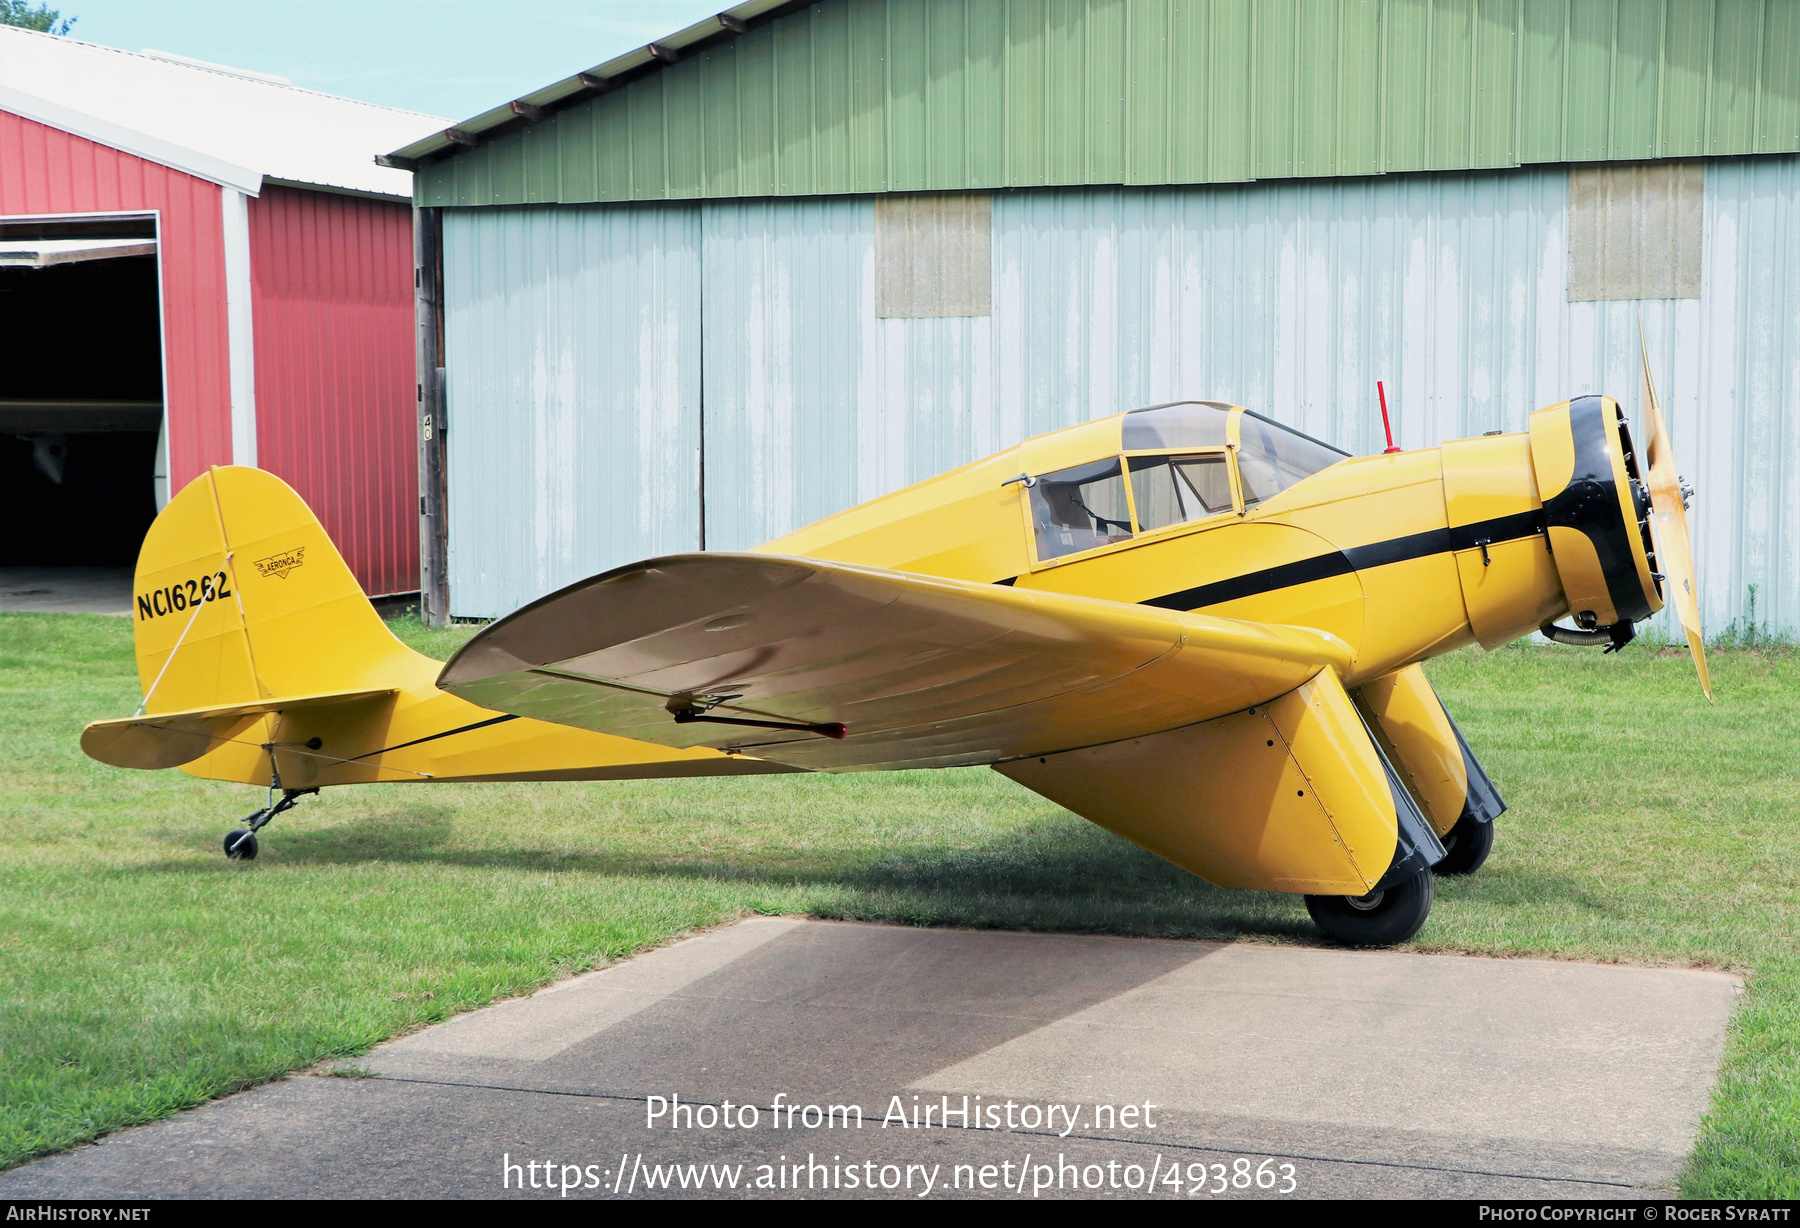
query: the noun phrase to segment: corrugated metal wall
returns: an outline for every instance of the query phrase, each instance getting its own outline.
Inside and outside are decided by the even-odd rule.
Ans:
[[[629,207],[614,209],[452,211],[444,218],[450,580],[453,615],[492,616],[620,562],[697,546],[699,535],[700,292],[698,215],[692,208]]]
[[[419,172],[414,187],[423,205],[473,205],[776,196],[1063,185],[1203,183],[1602,160],[1800,151],[1800,5],[1788,0],[826,0],[474,148],[460,148]]]
[[[410,206],[322,192],[268,187],[249,206],[255,361],[258,463],[291,484],[313,508],[368,594],[417,592],[419,547],[414,332],[412,213]]]
[[[212,464],[230,463],[232,450],[230,390],[220,189],[217,185],[9,113],[0,113],[0,215],[15,215],[153,210],[159,213],[159,268],[162,281],[164,374],[169,416],[169,458],[172,489],[178,489]]]
[[[1677,454],[1706,500],[1700,515],[1701,582],[1706,589],[1709,626],[1740,616],[1747,586],[1759,586],[1758,615],[1789,631],[1800,631],[1800,157],[1708,165],[1705,287],[1701,303],[1679,303],[1684,312],[1666,312],[1659,329],[1679,355],[1692,355],[1693,368],[1675,372],[1678,411]],[[1698,329],[1690,320],[1698,307]]]
[[[640,537],[606,531],[535,477],[545,434],[575,445],[558,455],[567,491],[607,485],[620,439],[694,403],[669,392],[671,372],[640,357],[655,344],[686,373],[697,352],[699,246],[704,243],[707,545],[738,549],[1042,431],[1176,397],[1218,397],[1249,405],[1363,453],[1380,449],[1374,381],[1387,380],[1402,441],[1413,448],[1494,428],[1521,429],[1531,409],[1583,392],[1610,391],[1637,413],[1636,322],[1641,309],[1684,469],[1697,484],[1697,546],[1710,626],[1738,616],[1748,584],[1759,585],[1759,615],[1793,629],[1800,619],[1800,272],[1800,157],[1707,163],[1703,298],[1640,302],[1567,302],[1566,170],[1540,170],[1196,189],[1110,189],[995,194],[993,315],[958,319],[876,319],[871,198],[626,207],[449,211],[452,599],[456,614],[492,616],[597,569],[694,542],[691,503],[676,498]],[[623,323],[597,330],[567,312],[571,285],[609,286]],[[634,451],[662,489],[694,489],[692,454],[670,447]],[[596,265],[596,245],[637,251]],[[585,236],[556,248],[553,233]]]

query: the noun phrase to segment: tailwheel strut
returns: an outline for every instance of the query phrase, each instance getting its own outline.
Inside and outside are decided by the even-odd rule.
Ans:
[[[281,786],[277,775],[269,788],[270,803],[245,817],[243,827],[231,830],[224,836],[223,845],[227,857],[233,860],[254,860],[259,852],[256,833],[277,815],[293,808],[301,797],[319,792],[318,788],[300,789],[288,789]],[[278,800],[274,796],[278,788],[282,794]]]

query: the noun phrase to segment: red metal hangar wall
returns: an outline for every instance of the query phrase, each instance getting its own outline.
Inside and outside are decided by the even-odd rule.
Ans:
[[[412,215],[410,205],[269,186],[249,204],[258,464],[291,484],[311,505],[370,595],[417,591],[419,586]]]
[[[128,565],[157,507],[211,464],[253,464],[282,477],[311,504],[372,597],[418,589],[418,510],[410,177],[372,163],[393,132],[426,132],[444,121],[293,88],[281,80],[0,26],[0,326],[9,340],[9,362],[0,366],[0,504],[35,530],[1,547],[0,565]]]

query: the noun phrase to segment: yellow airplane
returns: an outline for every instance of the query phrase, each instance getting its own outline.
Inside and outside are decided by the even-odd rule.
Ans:
[[[1420,662],[1474,642],[1492,648],[1541,628],[1558,642],[1622,647],[1672,591],[1709,699],[1683,493],[1645,359],[1644,395],[1652,441],[1642,464],[1614,399],[1587,395],[1534,412],[1527,432],[1455,441],[1427,450],[1355,458],[1239,407],[1209,401],[1161,405],[1058,431],[842,513],[746,553],[686,553],[631,564],[574,584],[483,628],[446,665],[409,650],[387,631],[305,502],[275,477],[251,468],[215,467],[172,499],[147,534],[136,572],[136,652],[145,697],[136,716],[88,725],[81,746],[98,761],[268,786],[270,801],[225,838],[230,857],[254,858],[261,826],[319,787],[380,782],[613,779],[990,765],[1007,777],[1215,884],[1301,894],[1322,930],[1348,945],[1388,945],[1414,936],[1429,912],[1434,874],[1474,872],[1486,858],[1503,801],[1424,676]]]

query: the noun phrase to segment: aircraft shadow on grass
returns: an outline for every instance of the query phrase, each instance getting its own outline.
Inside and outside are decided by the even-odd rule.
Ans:
[[[575,848],[457,846],[454,811],[444,806],[418,805],[321,826],[294,825],[266,867],[349,866],[394,862],[469,868],[766,885],[771,888],[826,887],[845,893],[823,902],[822,915],[928,925],[1035,929],[1159,937],[1277,936],[1315,939],[1316,933],[1290,895],[1217,888],[1099,828],[1049,818],[1028,824],[982,847],[923,847],[870,859],[864,848],[766,848],[755,856],[706,851],[649,853],[608,848],[602,840]],[[1610,905],[1581,882],[1565,875],[1494,867],[1484,876],[1443,885],[1446,900],[1604,912]],[[261,867],[185,859],[144,866],[144,872],[195,874],[261,872]],[[191,834],[168,832],[170,843],[191,844]]]

